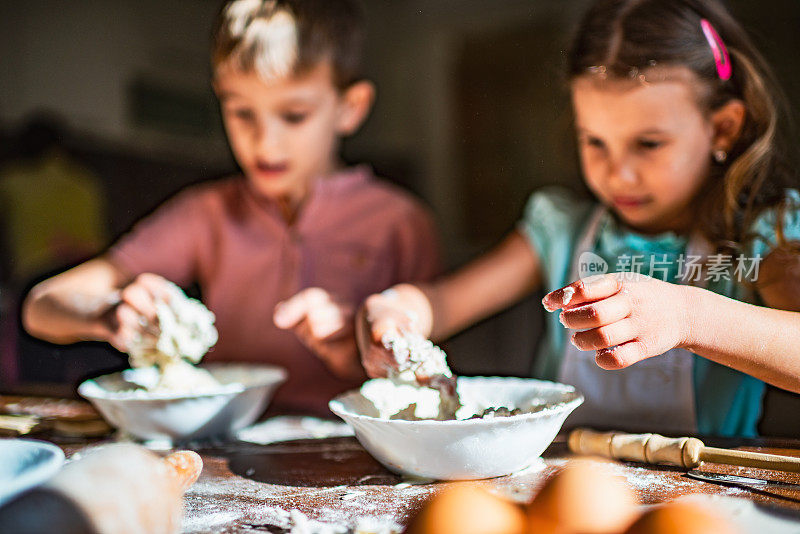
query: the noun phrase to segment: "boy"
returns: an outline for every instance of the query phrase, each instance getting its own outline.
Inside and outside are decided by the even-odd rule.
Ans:
[[[353,341],[350,317],[329,313],[343,303],[358,303],[368,295],[402,281],[431,279],[439,265],[432,220],[416,201],[393,187],[375,181],[366,167],[342,168],[337,156],[340,137],[354,133],[366,118],[374,98],[374,87],[360,76],[361,14],[352,0],[235,0],[224,6],[215,29],[213,50],[214,88],[219,99],[228,140],[244,174],[186,189],[140,222],[105,254],[34,287],[25,304],[22,317],[29,333],[60,344],[84,340],[106,340],[122,352],[157,331],[154,298],[164,291],[165,278],[183,286],[196,281],[201,289],[204,303],[216,314],[220,341],[205,360],[273,363],[288,369],[290,378],[274,399],[273,409],[284,412],[328,413],[326,401],[340,392],[358,385],[364,376]],[[299,292],[310,313],[335,325],[328,331],[349,349],[315,357],[292,332],[278,329],[272,321],[275,304]]]

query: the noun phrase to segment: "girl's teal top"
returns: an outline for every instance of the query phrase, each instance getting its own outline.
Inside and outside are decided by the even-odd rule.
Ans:
[[[578,200],[565,189],[551,187],[534,193],[528,202],[518,228],[538,254],[543,268],[543,288],[547,293],[575,281],[569,279],[575,249],[597,204]],[[758,379],[701,357],[695,357],[693,371],[698,429],[700,434],[726,436],[756,436],[765,384]],[[593,252],[606,261],[610,271],[635,271],[670,282],[678,282],[682,273],[695,274],[687,249],[688,239],[670,232],[653,236],[639,234],[624,226],[609,212],[601,221]],[[775,225],[778,215],[774,209],[762,213],[754,223],[752,231],[755,236],[735,257],[717,256],[714,268],[703,272],[701,284],[711,291],[742,301],[762,305],[751,283],[758,275],[758,258],[764,259],[776,245]],[[535,376],[551,380],[556,380],[569,332],[558,322],[558,314],[549,314],[533,372]],[[784,236],[788,240],[800,240],[800,192],[792,189],[786,191],[791,208],[786,210],[783,223]]]

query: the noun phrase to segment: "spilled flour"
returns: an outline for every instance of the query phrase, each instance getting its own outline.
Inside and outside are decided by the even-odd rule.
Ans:
[[[225,476],[222,471],[223,467],[207,463],[205,472],[185,496],[186,511],[182,529],[184,533],[199,534],[237,532],[253,530],[277,533],[312,534],[393,534],[402,532],[397,520],[407,520],[418,504],[432,495],[436,486],[432,485],[402,484],[371,486],[372,480],[366,480],[363,486],[301,487],[266,484],[246,478]]]
[[[320,522],[310,519],[304,514],[296,510],[287,511],[278,508],[276,512],[280,517],[281,523],[278,528],[283,528],[287,534],[399,534],[403,531],[401,526],[393,523],[389,524],[382,523],[371,518],[359,518],[352,528],[340,525]]]
[[[403,531],[397,521],[407,519],[418,504],[432,495],[436,488],[430,480],[404,479],[382,472],[362,476],[351,483],[326,487],[271,484],[243,477],[231,476],[223,458],[207,462],[202,476],[185,495],[186,510],[182,532],[196,534],[238,532],[249,530],[286,534],[394,534]],[[278,416],[239,431],[236,437],[245,442],[272,446],[264,449],[264,454],[288,454],[311,453],[336,464],[336,457],[363,451],[355,442],[310,441],[303,444],[282,444],[288,440],[293,440],[352,435],[352,429],[344,423],[305,416]],[[256,469],[246,469],[244,473],[248,478],[255,474]]]
[[[687,493],[696,492],[704,483],[685,477],[674,478],[663,475],[658,472],[654,472],[650,466],[639,466],[626,464],[610,463],[616,474],[625,479],[630,487],[644,497],[652,495],[657,499],[666,492],[676,492]],[[715,491],[729,495],[740,495],[748,492],[747,490],[732,486],[721,486],[715,487]]]
[[[368,476],[352,485],[342,485],[327,487],[302,487],[261,483],[248,478],[227,476],[223,460],[215,462],[207,462],[203,475],[185,496],[186,513],[183,522],[183,532],[189,534],[229,533],[246,531],[303,534],[394,534],[402,532],[402,524],[407,523],[423,503],[441,489],[442,485],[411,479],[392,484],[386,475]],[[499,496],[523,502],[529,501],[531,484],[546,467],[542,460],[538,459],[527,469],[505,479],[501,486],[489,481],[477,482]],[[338,447],[331,444],[331,451]]]
[[[276,416],[241,430],[235,436],[242,441],[263,445],[285,441],[304,439],[354,436],[354,432],[350,426],[340,421],[334,421],[308,416]]]

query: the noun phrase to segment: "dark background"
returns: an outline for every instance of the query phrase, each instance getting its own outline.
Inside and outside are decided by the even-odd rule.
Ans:
[[[449,266],[456,266],[492,245],[513,227],[531,190],[552,182],[580,188],[562,66],[572,30],[587,1],[575,0],[364,0],[369,26],[367,73],[377,83],[379,99],[367,125],[344,146],[347,160],[372,162],[378,172],[422,196],[437,214]],[[32,112],[44,110],[56,113],[67,127],[66,149],[96,175],[106,203],[104,221],[111,240],[173,193],[187,184],[227,174],[236,168],[227,147],[209,81],[208,48],[212,20],[220,4],[218,0],[19,0],[0,2],[0,164],[18,157],[15,136]],[[543,317],[536,296],[454,338],[446,344],[455,368],[465,374],[529,374]],[[799,41],[800,3],[795,0],[737,1],[728,2],[774,67],[796,115],[800,89]],[[124,364],[124,359],[98,343],[59,348],[21,336],[18,343],[21,354],[17,380],[74,383],[83,378]],[[794,395],[772,391],[767,400],[763,433],[800,436],[800,405]],[[8,320],[18,300],[11,288],[5,288],[3,318]],[[9,386],[11,376],[0,376],[0,388]]]

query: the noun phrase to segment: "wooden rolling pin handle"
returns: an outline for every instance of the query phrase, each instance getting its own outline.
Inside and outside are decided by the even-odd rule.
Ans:
[[[568,446],[571,451],[576,454],[589,455],[594,455],[609,458],[613,458],[611,447],[611,442],[613,437],[616,433],[612,432],[602,433],[586,429],[575,429],[568,435]]]
[[[800,472],[800,458],[789,456],[775,455],[756,452],[736,450],[731,450],[709,447],[704,447],[701,455],[701,459],[708,462],[734,465],[791,472]]]
[[[568,444],[571,451],[577,454],[588,454],[617,459],[650,463],[657,463],[673,465],[685,468],[693,468],[700,464],[700,456],[704,446],[702,442],[695,438],[669,438],[656,434],[628,434],[611,432],[601,433],[585,429],[576,429],[569,435]]]

